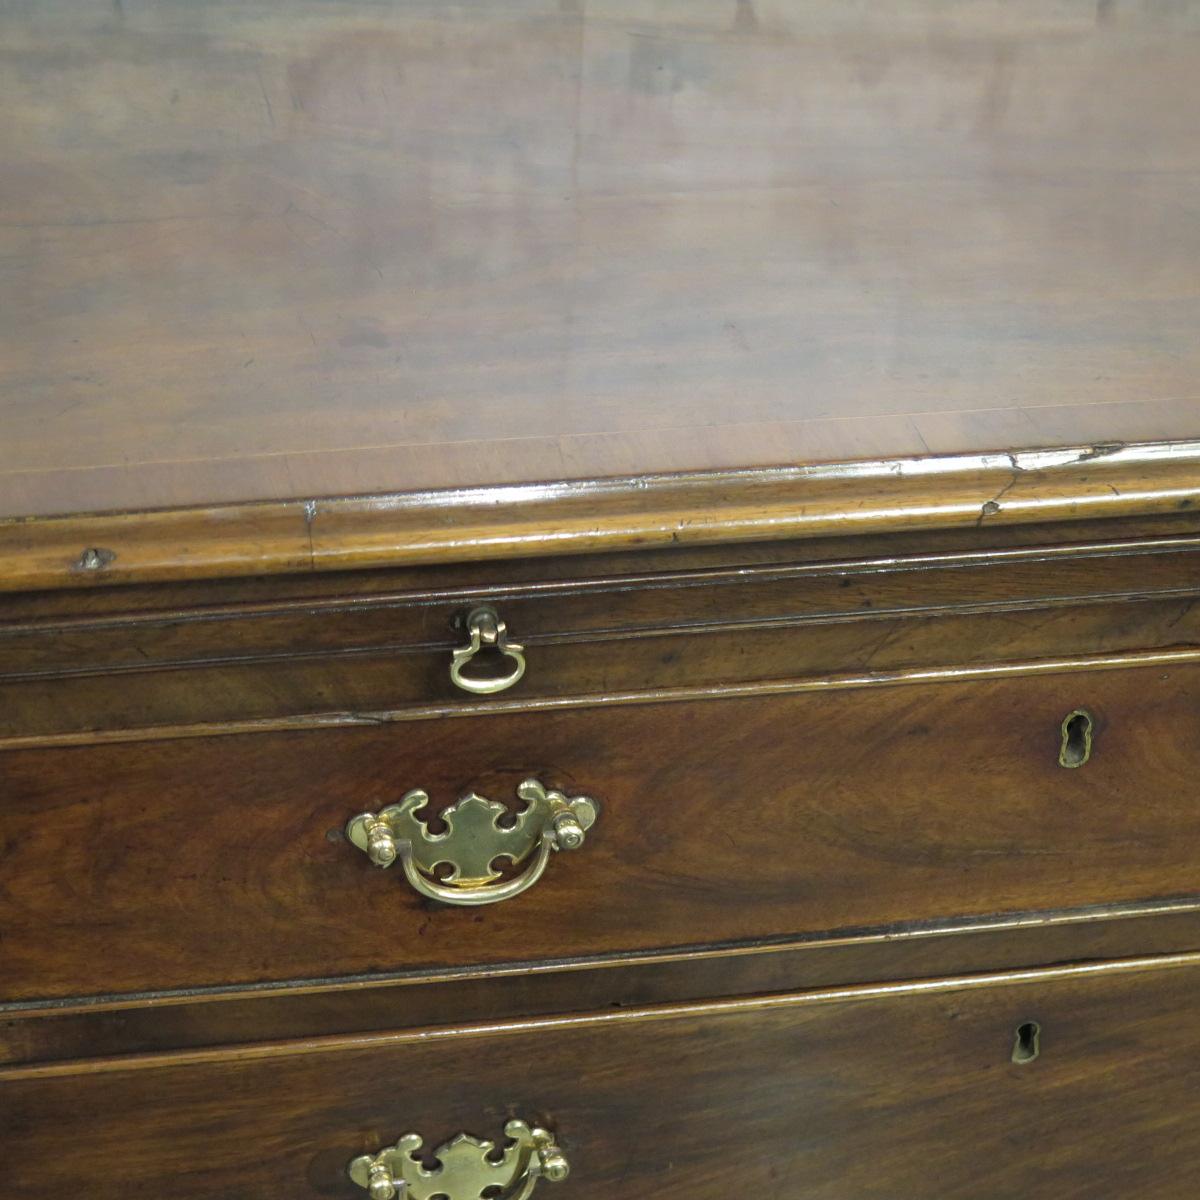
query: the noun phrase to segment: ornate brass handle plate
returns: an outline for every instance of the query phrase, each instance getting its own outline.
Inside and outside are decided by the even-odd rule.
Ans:
[[[569,798],[531,778],[518,785],[517,794],[527,807],[515,817],[502,805],[471,792],[441,814],[447,830],[433,834],[415,814],[429,803],[429,795],[420,789],[407,792],[398,803],[376,813],[364,812],[351,819],[345,830],[350,841],[382,869],[399,861],[409,883],[422,895],[453,905],[474,906],[493,903],[516,896],[539,881],[554,851],[579,849],[598,815],[599,804],[585,796]],[[501,857],[516,865],[530,863],[518,876],[497,884],[500,874],[493,865]],[[444,863],[451,869],[439,877],[436,869]]]
[[[422,1162],[423,1137],[409,1132],[395,1144],[374,1155],[364,1155],[350,1162],[348,1172],[352,1180],[370,1193],[371,1200],[429,1200],[433,1197],[444,1197],[448,1200],[479,1200],[484,1194],[493,1195],[499,1189],[499,1200],[527,1200],[540,1178],[557,1183],[569,1175],[568,1161],[548,1131],[514,1119],[504,1127],[511,1144],[497,1158],[494,1143],[462,1133],[435,1150],[437,1165],[428,1170]]]
[[[469,639],[468,644],[453,651],[450,669],[450,676],[455,685],[465,691],[476,694],[492,694],[506,690],[518,682],[524,675],[526,668],[523,646],[508,640],[507,627],[494,608],[485,605],[474,608],[466,617],[466,627]],[[495,676],[466,674],[466,669],[475,657],[486,649],[494,649],[504,657],[510,667],[503,675]]]

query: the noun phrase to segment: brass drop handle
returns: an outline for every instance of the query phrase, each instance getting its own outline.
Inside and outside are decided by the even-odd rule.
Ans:
[[[441,814],[447,830],[431,834],[425,822],[415,815],[430,802],[424,790],[412,789],[398,803],[376,812],[359,813],[346,825],[347,838],[377,866],[385,869],[399,861],[410,885],[423,896],[456,906],[475,906],[494,903],[517,896],[541,879],[553,852],[579,850],[599,813],[599,804],[587,796],[568,797],[561,792],[547,789],[540,781],[531,778],[518,785],[517,794],[526,806],[514,819],[505,806],[471,792]],[[499,883],[500,873],[493,864],[502,857],[515,865],[528,864],[519,875]],[[444,864],[451,869],[439,877],[436,869]]]
[[[509,689],[525,675],[526,665],[523,646],[508,640],[507,627],[495,609],[483,604],[467,614],[466,623],[469,643],[453,651],[450,672],[451,681],[460,689],[475,694],[493,694]],[[466,675],[466,667],[484,649],[495,649],[509,661],[511,667],[505,674],[498,676]]]
[[[499,1200],[527,1200],[540,1178],[559,1183],[569,1175],[569,1163],[550,1132],[520,1120],[508,1121],[504,1131],[511,1143],[497,1158],[494,1143],[461,1133],[435,1150],[436,1165],[427,1169],[422,1160],[423,1137],[413,1133],[402,1136],[396,1144],[373,1155],[362,1155],[351,1162],[347,1170],[352,1181],[368,1191],[372,1200],[423,1200],[438,1195],[450,1200],[476,1200],[485,1193],[492,1195],[499,1188]]]

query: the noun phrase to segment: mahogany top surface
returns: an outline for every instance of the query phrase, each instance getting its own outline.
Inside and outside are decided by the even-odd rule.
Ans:
[[[422,0],[268,3],[43,0],[5,8],[0,26],[0,519],[395,493],[444,488],[1200,438],[1200,0],[1165,5],[1085,0],[888,0],[861,6],[826,0]]]
[[[0,512],[3,516],[173,506],[651,472],[1200,436],[1200,4],[896,0],[864,6],[802,0],[504,0],[497,2],[122,3],[112,7],[44,0],[5,11],[0,79]]]

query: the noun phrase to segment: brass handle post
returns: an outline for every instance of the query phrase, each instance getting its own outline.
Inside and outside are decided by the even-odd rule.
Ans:
[[[451,652],[450,678],[462,690],[475,694],[493,694],[509,689],[524,676],[527,667],[523,646],[509,641],[505,622],[492,606],[482,605],[473,609],[466,617],[468,644]],[[508,668],[504,674],[496,676],[467,674],[467,666],[484,650],[495,650],[508,662]]]

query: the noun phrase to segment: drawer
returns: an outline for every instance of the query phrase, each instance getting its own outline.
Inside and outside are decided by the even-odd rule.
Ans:
[[[169,600],[115,590],[103,611],[73,613],[52,602],[0,598],[0,746],[41,738],[80,739],[216,725],[366,719],[578,702],[608,695],[761,683],[787,678],[929,669],[1153,650],[1200,643],[1197,568],[1200,539],[1191,536],[1125,542],[913,553],[875,543],[841,546],[844,557],[741,566],[603,575],[516,582],[487,567],[488,584],[420,587],[412,578],[359,576],[330,582],[326,595],[231,601],[226,593],[207,603],[192,593]],[[469,644],[464,622],[485,601],[496,607],[529,667],[513,687],[492,695],[471,694],[452,684],[449,670],[455,650]],[[504,673],[513,663],[488,650],[466,669],[471,673]]]
[[[79,1000],[0,1006],[0,1066],[247,1044],[269,1039],[307,1039],[483,1021],[579,1013],[608,1008],[667,1004],[992,971],[1030,970],[1069,962],[1200,953],[1200,903],[1194,900],[1078,914],[924,924],[919,927],[835,938],[813,938],[731,950],[719,947],[607,960],[599,971],[594,962],[567,962],[543,969],[483,967],[431,977],[420,973],[219,991],[186,991],[149,1000],[137,994],[102,1002]]]
[[[357,1038],[265,1044],[241,1049],[0,1071],[0,1191],[9,1200],[85,1194],[89,1200],[318,1200],[354,1200],[368,1194],[347,1177],[348,1163],[416,1134],[428,1153],[461,1133],[502,1142],[506,1121],[521,1120],[551,1131],[571,1170],[566,1181],[537,1181],[535,1200],[612,1200],[623,1196],[683,1200],[771,1197],[775,1200],[1173,1200],[1194,1197],[1200,1141],[1200,1025],[1195,1004],[1200,966],[1190,957],[799,994]],[[424,1200],[435,1190],[453,1200],[480,1194],[454,1185],[480,1163],[480,1150],[460,1142],[441,1181],[409,1195]],[[500,1193],[520,1178],[520,1163],[489,1179]]]
[[[894,927],[907,923],[1195,896],[1200,890],[1200,803],[1186,783],[1200,766],[1200,747],[1191,733],[1200,704],[1200,667],[1154,667],[894,686],[851,687],[662,704],[627,704],[330,729],[0,753],[1,969],[6,1000],[95,995],[554,960]],[[497,903],[463,908],[428,899],[411,885],[399,865],[380,870],[342,832],[352,816],[392,805],[411,789],[426,789],[434,813],[469,792],[512,806],[522,779],[598,800],[600,814],[580,849],[547,855],[546,873],[526,891]],[[1060,766],[1064,719],[1085,712],[1070,723],[1069,751],[1081,760],[1089,746],[1080,723],[1090,721],[1090,752],[1082,766]],[[536,853],[512,875],[524,883]]]

